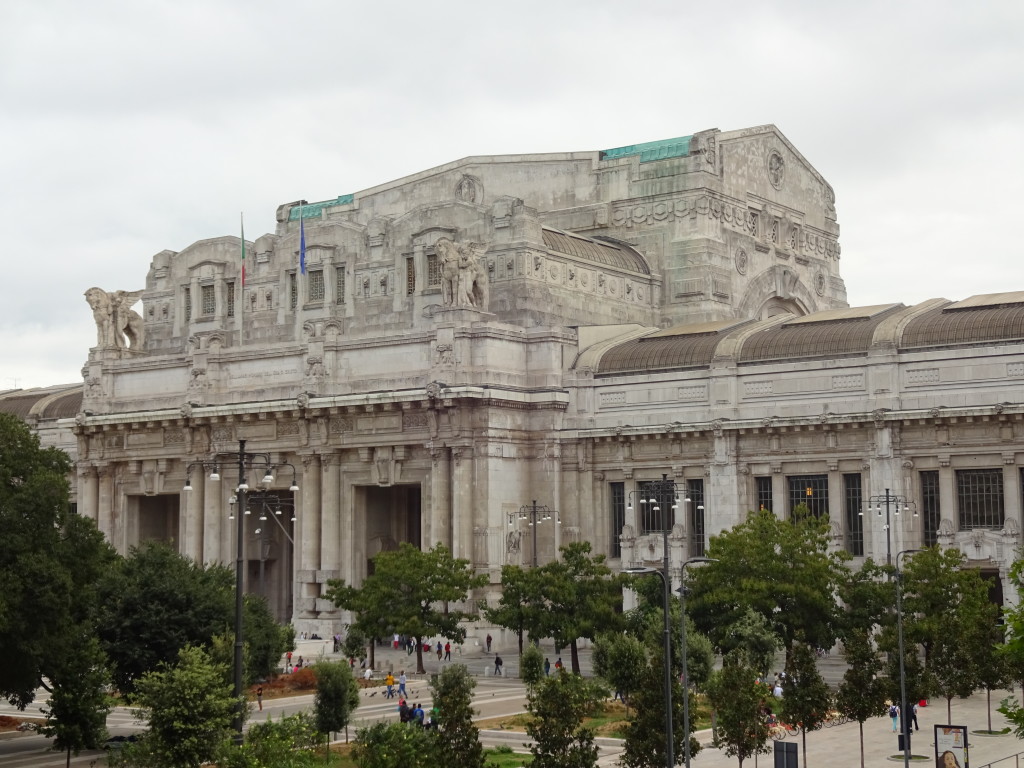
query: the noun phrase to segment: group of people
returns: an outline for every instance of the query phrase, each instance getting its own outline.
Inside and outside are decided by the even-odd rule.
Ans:
[[[438,639],[436,643],[428,642],[423,642],[423,648],[425,652],[436,651],[437,657],[439,661],[451,661],[452,646],[450,641]],[[406,637],[395,634],[392,639],[392,647],[396,650],[400,648],[406,650],[407,655],[412,655],[416,650],[421,641],[417,638],[413,637]]]
[[[304,667],[304,661],[302,655],[298,656],[296,663],[293,665],[292,661],[293,657],[293,653],[289,650],[286,654],[286,658],[285,673],[293,673]]]
[[[392,672],[388,672],[385,678],[385,682],[386,690],[384,694],[386,698],[392,698],[395,694],[394,688],[396,680]],[[398,679],[398,689],[397,693],[403,702],[407,694],[406,688],[407,682],[407,676],[402,669]]]
[[[888,716],[890,717],[892,726],[892,733],[900,733],[899,725],[901,710],[900,705],[894,702],[890,702],[888,708]],[[911,703],[909,710],[908,732],[912,726],[914,730],[920,730],[917,717],[918,713],[918,703]]]
[[[399,704],[399,714],[401,723],[409,723],[428,728],[437,728],[437,707],[432,708],[428,714],[418,702],[410,706],[405,698],[401,698]]]

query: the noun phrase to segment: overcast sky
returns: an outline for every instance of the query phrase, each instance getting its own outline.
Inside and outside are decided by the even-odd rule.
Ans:
[[[853,306],[1024,289],[1020,232],[1024,223],[1024,2],[768,1],[719,3],[672,1],[348,2],[341,0],[165,0],[0,0],[0,222],[4,237],[0,294],[0,390],[78,381],[96,330],[82,292],[89,288],[141,290],[153,254],[210,237],[237,234],[239,211],[245,211],[248,239],[273,230],[276,205],[296,199],[324,200],[474,154],[587,151],[685,135],[707,128],[730,130],[774,122],[835,188],[842,247],[841,268]]]

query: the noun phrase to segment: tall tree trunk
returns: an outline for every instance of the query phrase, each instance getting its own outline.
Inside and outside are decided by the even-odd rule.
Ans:
[[[418,641],[416,646],[417,662],[417,670],[416,670],[418,674],[424,674],[425,672],[423,661],[423,645],[422,641]]]
[[[521,657],[523,653],[524,643],[524,632],[522,628],[520,628],[517,633],[518,639],[518,644],[519,656]]]
[[[577,640],[574,638],[571,642],[570,646],[571,656],[572,672],[576,675],[581,675],[578,650]]]
[[[986,699],[987,713],[988,729],[991,733],[992,730],[991,707],[991,689],[986,687]]]
[[[375,667],[375,656],[376,638],[371,638],[369,645],[369,668],[372,669]]]
[[[863,722],[858,720],[859,732],[860,753],[861,761],[861,768],[865,768],[864,736],[863,727]]]
[[[951,714],[951,700],[952,696],[947,698],[947,723],[952,723]]]
[[[803,762],[804,768],[808,768],[807,760],[806,739],[806,729],[801,727],[801,734],[803,754]]]

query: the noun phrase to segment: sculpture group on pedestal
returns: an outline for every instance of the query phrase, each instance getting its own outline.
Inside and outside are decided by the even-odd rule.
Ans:
[[[98,339],[97,347],[137,351],[141,351],[144,338],[143,318],[130,308],[141,298],[143,290],[131,292],[120,290],[109,293],[97,287],[93,287],[85,292],[85,296],[93,312],[94,319],[97,325]]]
[[[486,245],[479,243],[456,243],[448,238],[440,238],[435,244],[435,249],[440,261],[442,300],[445,307],[472,307],[486,311],[489,300],[489,283],[486,267],[481,263],[480,256],[486,249]]]

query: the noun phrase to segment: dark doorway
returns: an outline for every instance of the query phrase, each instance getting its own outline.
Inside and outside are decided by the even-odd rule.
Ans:
[[[422,547],[421,494],[420,485],[366,486],[359,489],[364,497],[367,563],[367,575],[373,574],[373,558],[378,552],[397,549],[400,544],[406,542]]]

